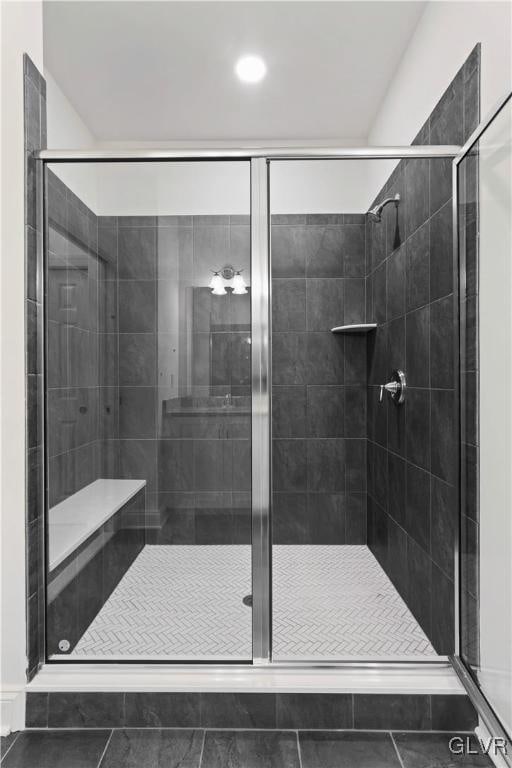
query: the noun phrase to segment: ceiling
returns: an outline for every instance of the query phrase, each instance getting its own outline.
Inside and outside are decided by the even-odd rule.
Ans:
[[[193,2],[55,1],[44,1],[44,64],[98,141],[178,141],[319,140],[366,137],[424,7],[424,2]],[[234,75],[234,62],[244,53],[260,54],[267,63],[267,76],[260,84],[244,85]]]

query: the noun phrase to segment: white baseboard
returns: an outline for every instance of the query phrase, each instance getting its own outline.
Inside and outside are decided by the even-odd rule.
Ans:
[[[1,735],[5,736],[14,731],[22,730],[25,726],[25,688],[3,688],[0,694],[0,727]]]

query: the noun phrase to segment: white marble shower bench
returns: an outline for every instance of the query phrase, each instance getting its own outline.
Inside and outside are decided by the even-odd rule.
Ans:
[[[51,571],[61,564],[93,534],[106,523],[146,486],[146,480],[122,479],[97,479],[50,509],[48,517],[49,569]]]

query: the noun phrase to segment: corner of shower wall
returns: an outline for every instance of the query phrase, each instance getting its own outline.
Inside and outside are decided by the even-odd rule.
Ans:
[[[439,654],[454,653],[455,595],[454,553],[458,527],[456,441],[458,364],[452,353],[458,333],[457,285],[453,285],[452,208],[452,164],[450,159],[402,160],[376,197],[376,202],[400,192],[401,205],[385,209],[381,224],[367,223],[366,277],[366,319],[379,325],[368,346],[368,544],[432,643]],[[412,144],[462,144],[476,127],[479,116],[480,45],[475,47],[418,133]],[[379,385],[387,381],[394,368],[405,370],[408,385],[405,405],[397,407],[389,398],[379,404]]]
[[[44,558],[44,490],[43,417],[44,389],[42,364],[43,358],[43,223],[41,215],[41,198],[42,186],[41,167],[34,157],[34,151],[46,148],[47,141],[46,126],[46,83],[28,55],[24,54],[23,64],[25,173],[25,297],[26,351],[25,365],[26,385],[26,564],[27,678],[32,680],[44,659],[44,626],[45,604],[43,564]]]

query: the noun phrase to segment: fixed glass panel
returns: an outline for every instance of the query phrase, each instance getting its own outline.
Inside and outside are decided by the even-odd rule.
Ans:
[[[144,163],[69,163],[46,166],[46,251],[47,359],[46,363],[48,504],[47,519],[47,652],[50,659],[250,661],[252,657],[251,562],[251,325],[250,164],[246,162]]]
[[[512,734],[512,492],[510,474],[512,462],[512,415],[510,398],[512,370],[512,103],[509,99],[458,166],[460,259],[464,267],[465,279],[463,290],[464,344],[461,351],[461,374],[462,412],[464,416],[463,443],[460,573],[461,656],[472,671],[505,730]]]

